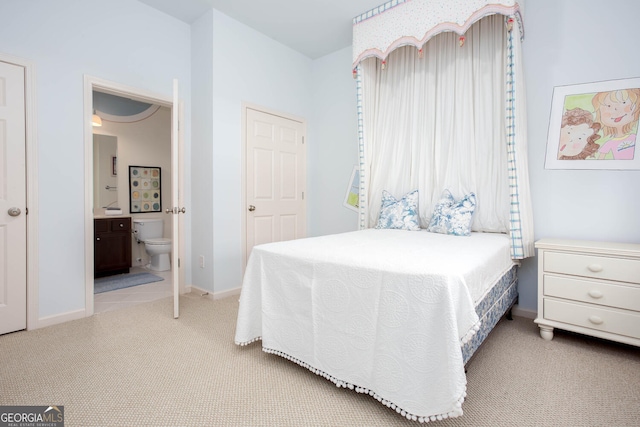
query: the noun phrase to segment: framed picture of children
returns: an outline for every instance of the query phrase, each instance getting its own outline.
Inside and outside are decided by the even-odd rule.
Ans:
[[[633,78],[567,86],[554,87],[545,163],[545,169],[599,169],[640,170],[640,153],[636,149],[636,142],[640,117],[640,78]]]

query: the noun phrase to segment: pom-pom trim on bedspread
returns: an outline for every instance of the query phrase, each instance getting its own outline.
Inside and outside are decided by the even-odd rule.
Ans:
[[[260,336],[249,341],[243,342],[237,342],[236,340],[235,344],[241,346],[246,346],[253,343],[254,342],[262,340],[262,337]]]
[[[469,330],[461,339],[461,346],[462,346],[472,339],[477,332],[481,329],[481,320],[480,320],[474,324]]]
[[[422,423],[456,417],[462,415],[462,411],[461,407],[466,395],[466,387],[461,397],[455,402],[456,410],[452,411],[448,413],[430,416],[420,416],[410,413],[394,403],[384,398],[373,391],[338,379],[321,370],[317,369],[310,365],[287,354],[280,351],[262,347],[264,352],[277,355],[291,361],[332,382],[339,388],[347,388],[355,391],[359,393],[368,394],[382,404],[396,411],[397,413],[411,421],[416,421]]]
[[[447,413],[429,416],[419,416],[406,411],[396,404],[384,398],[373,391],[341,380],[298,359],[280,351],[263,347],[263,352],[279,356],[291,361],[308,370],[332,382],[339,388],[347,388],[363,394],[367,394],[404,417],[411,421],[416,421],[420,423],[426,423],[430,421],[439,421],[444,419],[457,417],[463,415],[462,405],[466,396],[466,387],[462,394],[454,404],[456,409]],[[480,321],[473,326],[461,340],[462,345],[466,344],[480,329]],[[261,336],[246,342],[235,342],[240,346],[246,346],[262,339]]]

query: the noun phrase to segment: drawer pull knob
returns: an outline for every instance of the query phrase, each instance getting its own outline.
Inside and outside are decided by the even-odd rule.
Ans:
[[[600,272],[604,269],[603,268],[600,264],[592,264],[588,266],[588,269],[593,272]]]
[[[588,320],[592,323],[596,325],[599,325],[603,323],[603,319],[598,316],[592,315],[593,316],[589,316]]]
[[[600,291],[596,290],[592,290],[588,292],[589,296],[590,296],[595,299],[598,299],[603,297],[603,293]]]

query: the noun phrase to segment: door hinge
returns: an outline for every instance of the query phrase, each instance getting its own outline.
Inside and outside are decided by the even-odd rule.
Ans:
[[[305,138],[306,137],[302,136],[302,144],[306,143],[305,142]]]
[[[302,192],[302,200],[304,200],[305,194],[306,193]]]
[[[179,257],[177,261],[179,262],[177,262],[178,266],[179,269],[180,267],[180,259]]]

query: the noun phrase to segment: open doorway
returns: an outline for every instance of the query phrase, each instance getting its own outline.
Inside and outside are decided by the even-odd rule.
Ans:
[[[92,78],[85,78],[85,154],[85,168],[87,196],[85,223],[86,245],[85,274],[87,286],[86,297],[86,316],[173,295],[177,298],[177,286],[183,275],[177,274],[179,267],[179,255],[174,257],[174,251],[180,252],[182,245],[176,244],[179,225],[169,213],[173,213],[172,203],[179,187],[173,182],[181,167],[175,158],[173,108],[175,101]]]
[[[139,101],[93,90],[93,150],[94,276],[94,313],[100,313],[172,296],[172,277],[169,256],[171,248],[171,223],[162,210],[162,202],[171,200],[171,111],[168,107]]]

